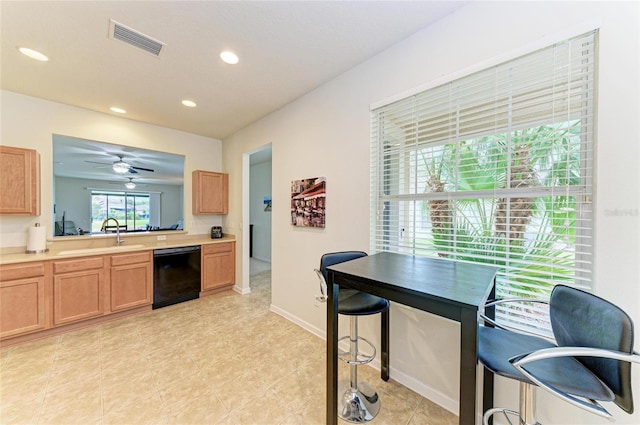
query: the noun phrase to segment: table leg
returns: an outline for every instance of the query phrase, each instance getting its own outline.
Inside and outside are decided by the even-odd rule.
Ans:
[[[483,367],[483,388],[482,409],[482,413],[494,407],[493,401],[494,387],[494,374],[487,369]],[[484,314],[491,319],[495,319],[495,306],[487,308],[484,312]],[[495,282],[489,295],[488,299],[491,300],[495,299]],[[489,425],[493,424],[493,415],[489,420]]]
[[[389,381],[389,317],[390,309],[389,309],[381,313],[381,379],[385,381]]]
[[[337,408],[338,404],[337,397],[337,393],[338,357],[338,300],[339,286],[334,283],[334,277],[332,272],[328,271],[328,289],[327,312],[327,330],[326,334],[327,344],[326,362],[327,360],[326,377],[326,424],[331,425],[337,425]]]
[[[462,425],[471,425],[475,424],[476,414],[476,392],[477,378],[476,373],[477,351],[477,312],[473,310],[463,309],[461,313],[460,330],[461,337],[460,364],[460,394],[459,423]]]

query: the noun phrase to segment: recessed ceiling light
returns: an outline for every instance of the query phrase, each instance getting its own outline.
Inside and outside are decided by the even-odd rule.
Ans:
[[[196,107],[197,105],[194,101],[184,99],[186,100],[182,100],[182,104],[185,106],[190,107]]]
[[[127,111],[123,109],[118,107],[111,107],[110,110],[116,113],[123,114],[127,113],[125,112]]]
[[[225,63],[232,64],[236,64],[240,61],[239,60],[238,56],[234,53],[230,51],[224,51],[220,53],[220,57]]]
[[[42,53],[35,50],[24,47],[19,47],[18,50],[23,54],[35,60],[46,62],[50,59],[47,56]]]

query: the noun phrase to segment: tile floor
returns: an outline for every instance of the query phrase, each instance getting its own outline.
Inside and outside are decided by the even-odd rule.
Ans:
[[[258,425],[325,424],[324,341],[268,310],[270,302],[270,271],[252,275],[252,293],[243,296],[231,291],[149,312],[133,317],[21,345],[0,351],[0,424],[104,424],[213,424]],[[376,388],[381,397],[382,409],[371,425],[388,424],[457,424],[457,417],[392,380],[383,382],[371,367],[360,367],[358,375]],[[348,377],[348,368],[342,367],[341,376]]]

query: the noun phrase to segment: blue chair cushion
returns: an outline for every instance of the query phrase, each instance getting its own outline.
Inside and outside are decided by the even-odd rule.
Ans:
[[[513,357],[541,349],[556,347],[551,342],[537,337],[501,329],[479,326],[478,359],[485,367],[495,374],[520,381],[532,384],[530,380],[520,373],[508,360]],[[595,375],[581,363],[573,357],[561,357],[533,362],[526,365],[526,369],[542,381],[560,390],[573,395],[601,401],[613,401],[615,396],[609,388]]]

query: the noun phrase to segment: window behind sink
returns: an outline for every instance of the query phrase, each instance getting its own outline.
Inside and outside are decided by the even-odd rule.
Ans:
[[[115,218],[120,224],[120,231],[145,230],[152,226],[158,226],[160,219],[156,211],[159,213],[159,196],[156,201],[150,193],[137,193],[114,191],[115,192],[100,191],[92,191],[91,196],[91,232],[96,233],[100,232],[103,221],[108,217]],[[158,207],[154,207],[156,203]]]

